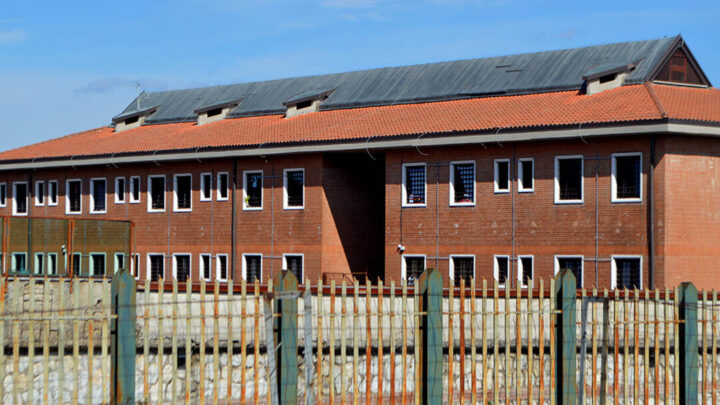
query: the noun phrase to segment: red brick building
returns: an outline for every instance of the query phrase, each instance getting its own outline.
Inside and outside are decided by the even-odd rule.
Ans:
[[[143,93],[107,126],[0,153],[0,215],[127,219],[135,224],[131,266],[139,278],[267,279],[285,267],[307,278],[356,276],[391,279],[413,278],[426,267],[436,267],[454,281],[463,277],[494,278],[509,286],[524,285],[528,278],[550,277],[561,268],[573,269],[583,287],[673,286],[685,280],[709,287],[720,287],[716,264],[720,256],[720,93],[713,88],[681,37],[548,52],[155,93]],[[4,271],[31,271],[32,263],[19,269],[12,252],[5,252]],[[91,265],[82,274],[93,275]]]

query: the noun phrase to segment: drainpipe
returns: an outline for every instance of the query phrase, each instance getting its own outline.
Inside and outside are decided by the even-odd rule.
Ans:
[[[651,288],[655,288],[655,255],[654,220],[654,172],[656,164],[655,149],[656,151],[656,135],[652,135],[650,138],[650,167],[648,172],[647,199],[647,206],[648,238],[648,254],[649,258],[648,263],[648,283]]]
[[[233,165],[232,186],[232,190],[231,195],[232,199],[231,208],[232,206],[231,221],[231,276],[230,278],[234,280],[236,273],[236,235],[237,203],[236,199],[237,183],[237,159],[234,159]]]
[[[27,247],[26,268],[28,275],[32,275],[34,272],[34,264],[32,246],[32,211],[34,193],[33,184],[33,176],[32,172],[29,172],[28,177],[28,183],[25,196],[27,217]],[[15,198],[14,189],[13,191],[13,198]]]

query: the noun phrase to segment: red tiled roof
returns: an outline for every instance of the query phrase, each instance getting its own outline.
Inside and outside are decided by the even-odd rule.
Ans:
[[[0,153],[0,161],[90,156],[159,151],[190,150],[198,148],[238,147],[255,145],[346,140],[428,133],[444,133],[486,130],[496,128],[504,129],[566,125],[585,123],[612,123],[662,119],[662,110],[672,119],[720,122],[720,89],[713,89],[649,84],[624,86],[589,96],[573,91],[469,99],[437,102],[323,111],[286,119],[281,115],[274,115],[229,119],[200,126],[193,123],[179,123],[148,125],[117,133],[112,128],[106,127],[82,132]]]

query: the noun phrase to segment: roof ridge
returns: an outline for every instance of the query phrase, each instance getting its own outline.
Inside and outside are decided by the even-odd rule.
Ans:
[[[645,86],[656,107],[662,118],[667,118],[667,113],[654,89],[654,85],[650,81],[645,82]]]

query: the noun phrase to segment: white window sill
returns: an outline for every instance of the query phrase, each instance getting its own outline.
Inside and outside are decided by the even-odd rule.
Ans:
[[[494,193],[497,194],[508,194],[509,192],[509,190],[494,190]]]
[[[207,202],[212,201],[212,198],[200,198],[200,201],[203,202]]]
[[[89,214],[95,215],[106,214],[107,214],[107,211],[90,211]]]
[[[614,204],[620,203],[641,203],[643,199],[639,198],[635,198],[619,199],[614,198],[610,201]]]
[[[282,208],[285,210],[303,210],[304,208],[304,206],[286,206]]]
[[[518,193],[534,193],[535,190],[533,189],[518,189]]]
[[[82,213],[82,211],[66,211],[65,215],[81,215]]]
[[[583,204],[584,202],[584,200],[556,200],[554,203],[558,205],[576,205]]]
[[[418,203],[412,204],[403,203],[402,206],[404,208],[424,208],[428,205],[425,203],[421,203],[423,204]]]
[[[185,213],[192,212],[192,211],[191,207],[190,209],[173,209],[173,212],[180,213]]]
[[[450,206],[453,207],[472,207],[476,205],[475,202],[467,202],[465,203],[451,203]]]
[[[150,209],[146,212],[151,213],[164,213],[165,211],[165,209]]]
[[[245,207],[244,205],[243,210],[244,211],[262,211],[263,209],[263,207]]]

